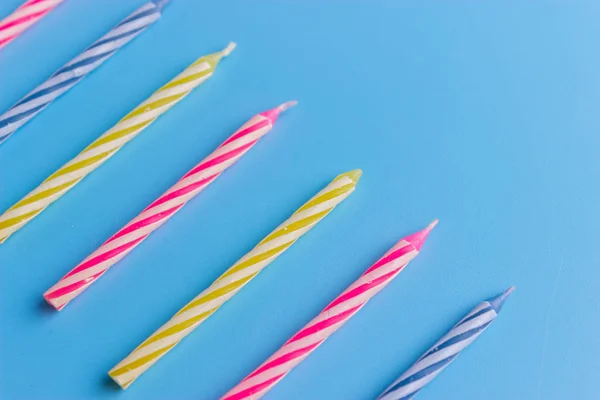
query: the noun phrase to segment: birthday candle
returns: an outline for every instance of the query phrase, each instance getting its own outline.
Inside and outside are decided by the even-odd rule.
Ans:
[[[494,321],[501,309],[505,300],[515,288],[512,287],[499,295],[481,303],[476,307],[459,322],[415,363],[379,396],[378,400],[406,400],[413,399],[422,388],[433,379],[458,356],[460,352],[470,344]]]
[[[125,389],[146,370],[217,310],[261,271],[334,209],[341,202],[353,192],[361,174],[361,170],[354,170],[338,176],[326,187],[301,207],[287,220],[265,238],[253,249],[239,260],[213,283],[178,312],[166,323],[109,372],[113,380]]]
[[[65,65],[44,82],[23,98],[0,117],[0,145],[21,127],[49,105],[54,100],[77,84],[89,73],[97,68],[120,48],[129,42],[160,18],[162,9],[169,0],[155,0],[144,5],[130,15],[109,32],[94,43],[83,52]],[[45,1],[37,1],[36,7]]]
[[[259,367],[221,398],[221,400],[259,399],[282,379],[297,365],[307,357],[332,334],[336,331],[400,273],[412,259],[416,257],[429,233],[437,223],[436,219],[425,229],[401,239],[387,253],[368,269],[350,286],[318,315],[303,328],[294,335],[278,350]]]
[[[66,275],[56,284],[44,294],[45,299],[59,311],[94,282],[110,268],[142,242],[148,235],[163,224],[191,199],[203,190],[211,183],[226,169],[238,160],[263,136],[271,130],[280,112],[295,104],[295,102],[287,102],[278,107],[254,116],[211,154],[186,174],[175,184],[136,217],[110,238],[104,244]]]
[[[101,165],[127,143],[135,137],[159,117],[211,76],[221,58],[227,56],[235,47],[235,43],[230,43],[224,50],[200,58],[122,119],[112,128],[97,139],[74,158],[49,177],[39,186],[14,205],[0,216],[0,243],[4,242],[7,238],[40,213],[49,205],[59,198],[91,172]]]
[[[60,4],[63,0],[28,0],[11,14],[5,18],[0,23],[0,49],[42,18],[55,7]]]

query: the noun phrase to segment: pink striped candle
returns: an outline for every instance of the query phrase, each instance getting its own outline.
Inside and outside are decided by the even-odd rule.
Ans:
[[[7,17],[0,21],[0,49],[19,35],[29,27],[37,22],[55,7],[64,0],[28,0]]]
[[[316,317],[290,339],[277,351],[259,367],[220,399],[224,400],[259,399],[289,373],[296,366],[355,314],[374,296],[402,271],[411,260],[417,256],[426,238],[433,227],[437,224],[437,219],[423,230],[403,238],[380,259],[362,274],[357,280],[332,302]]]
[[[66,275],[43,295],[46,301],[58,310],[64,308],[66,304],[82,292],[109,269],[138,245],[152,232],[163,224],[191,199],[203,190],[211,183],[226,169],[239,159],[266,134],[271,130],[279,114],[297,103],[293,101],[259,114],[252,118],[222,144],[211,154],[181,178],[178,182],[145,209],[136,217],[110,238],[106,242]]]

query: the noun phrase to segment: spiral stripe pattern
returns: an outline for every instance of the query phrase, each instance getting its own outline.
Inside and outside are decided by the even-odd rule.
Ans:
[[[175,78],[160,89],[121,120],[112,128],[97,139],[73,159],[66,164],[48,178],[34,190],[0,216],[0,243],[4,242],[8,237],[40,213],[49,205],[58,199],[90,173],[101,165],[127,143],[134,138],[161,115],[168,110],[211,76],[217,64],[222,57],[227,55],[236,46],[232,43],[222,51],[200,58]]]
[[[496,318],[504,302],[513,289],[511,288],[495,298],[482,302],[468,314],[419,359],[387,389],[380,396],[377,400],[406,400],[413,399],[422,388],[433,379],[457,357],[459,353],[473,342]]]
[[[64,0],[28,0],[7,17],[0,21],[0,49],[14,39],[28,28],[37,22]]]
[[[97,68],[119,49],[145,30],[149,26],[160,18],[161,10],[165,3],[149,2],[138,9],[105,35],[93,44],[82,53],[57,71],[47,80],[18,102],[0,117],[0,144],[5,141],[21,127],[49,105],[54,100],[77,84],[89,73]]]
[[[287,103],[278,108],[256,115],[244,125],[205,159],[184,176],[172,187],[150,205],[65,276],[56,284],[44,294],[45,299],[59,311],[93,283],[112,266],[125,256],[144,240],[148,235],[163,224],[191,199],[207,187],[226,169],[232,165],[256,144],[260,138],[272,129],[277,114],[287,107]]]
[[[277,228],[217,279],[214,283],[189,303],[108,373],[122,388],[126,388],[148,368],[211,315],[262,270],[328,214],[341,202],[352,193],[361,174],[361,170],[354,170],[339,176],[298,210],[287,220]]]
[[[315,318],[299,331],[259,367],[221,398],[221,400],[259,399],[282,379],[297,365],[307,357],[332,334],[336,331],[355,314],[374,296],[402,271],[411,260],[418,255],[420,244],[412,241],[410,236],[401,240],[380,259],[362,274],[357,280],[332,302]],[[433,226],[429,226],[425,233],[418,236],[422,240]]]

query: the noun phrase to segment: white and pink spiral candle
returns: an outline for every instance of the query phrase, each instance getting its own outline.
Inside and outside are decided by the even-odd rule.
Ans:
[[[380,259],[362,274],[357,280],[332,302],[315,318],[291,338],[278,350],[260,366],[221,398],[221,400],[255,400],[260,398],[274,386],[356,313],[374,296],[393,280],[419,252],[429,233],[437,223],[436,219],[425,229],[403,238]]]
[[[181,178],[178,182],[147,207],[136,217],[110,238],[100,247],[84,260],[44,294],[46,301],[58,310],[65,308],[66,304],[86,289],[110,268],[142,242],[148,235],[163,224],[191,199],[203,190],[225,170],[239,159],[258,142],[260,138],[271,130],[279,114],[297,103],[293,100],[273,109],[260,113],[252,118],[222,144],[212,153]]]
[[[5,18],[0,23],[0,48],[1,48],[17,37],[29,27],[37,22],[64,0],[29,0],[24,3],[11,14]]]

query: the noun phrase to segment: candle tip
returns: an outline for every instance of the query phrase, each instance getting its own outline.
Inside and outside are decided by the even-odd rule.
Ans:
[[[171,1],[169,0],[153,0],[153,2],[158,11],[162,11],[166,5]]]
[[[439,220],[438,219],[434,219],[427,227],[426,229],[428,232],[432,230],[439,222]]]
[[[488,300],[487,300],[490,304],[492,308],[497,312],[495,313],[499,313],[505,301],[511,293],[515,290],[515,286],[512,286],[500,294]]]
[[[355,184],[357,184],[361,177],[363,172],[361,169],[354,169],[342,175],[349,177]]]
[[[298,101],[294,100],[283,103],[279,107],[278,105],[278,109],[282,112],[288,109],[297,105],[298,103]]]
[[[274,124],[278,117],[279,117],[280,113],[296,105],[298,101],[292,100],[294,101],[289,101],[278,106],[272,109],[265,111],[259,114],[269,119],[271,124]]]
[[[433,228],[440,222],[436,219],[425,228],[404,238],[404,240],[412,244],[417,251],[420,251],[426,239]]]
[[[231,42],[227,45],[228,46],[221,51],[221,54],[223,57],[227,57],[236,47],[237,46],[235,42]]]
[[[226,47],[221,50],[211,54],[202,57],[198,60],[203,60],[208,62],[215,69],[217,65],[221,60],[221,59],[228,56],[236,47],[236,43],[230,42]]]
[[[363,171],[360,169],[355,169],[341,174],[337,176],[333,181],[337,181],[341,179],[346,178],[350,179],[355,186],[358,182],[361,176]]]

